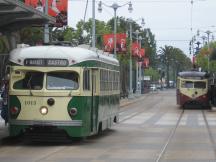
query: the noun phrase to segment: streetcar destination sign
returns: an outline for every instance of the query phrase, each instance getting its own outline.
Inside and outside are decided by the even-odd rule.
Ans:
[[[24,65],[27,66],[57,66],[61,67],[68,66],[68,60],[64,59],[42,59],[38,58],[40,59],[36,59],[32,58],[34,59],[25,59],[24,61]]]

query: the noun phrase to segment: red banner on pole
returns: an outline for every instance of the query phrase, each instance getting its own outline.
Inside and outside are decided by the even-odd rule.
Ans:
[[[145,57],[143,62],[144,68],[148,68],[149,66],[149,58]]]
[[[107,52],[113,53],[114,49],[114,34],[106,34],[104,35],[103,36],[103,41],[104,47],[104,51]]]
[[[67,25],[67,16],[68,4],[68,0],[48,0],[48,15],[52,16],[56,18],[56,26],[60,26]],[[28,5],[29,5],[38,10],[42,12],[46,11],[45,10],[45,8],[46,0],[25,0],[25,4]]]
[[[126,33],[119,33],[115,36],[117,36],[117,47],[116,45],[117,49],[116,48],[117,52],[121,53],[125,53],[126,51]]]
[[[132,56],[137,57],[139,56],[140,47],[139,43],[135,42],[133,43],[132,44],[132,48],[131,46],[132,50]]]
[[[141,48],[139,52],[139,56],[140,58],[144,58],[145,54],[145,49],[143,48]]]
[[[126,34],[124,33],[120,33],[116,34],[116,52],[121,53],[125,53],[126,51]],[[104,51],[107,52],[113,53],[114,49],[114,34],[104,34],[103,37]]]

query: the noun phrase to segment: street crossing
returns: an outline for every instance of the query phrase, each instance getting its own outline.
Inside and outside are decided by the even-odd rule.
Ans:
[[[172,113],[161,113],[157,114],[156,112],[154,113],[144,112],[140,114],[136,115],[133,113],[130,115],[126,114],[128,115],[123,114],[126,112],[121,112],[120,115],[120,122],[124,123],[122,124],[135,125],[149,125],[149,123],[153,124],[155,126],[174,126],[176,123],[179,117],[179,113],[178,112]],[[201,111],[202,110],[198,111],[195,110],[193,114],[193,111],[189,111],[189,113],[186,111],[181,120],[179,125],[182,126],[205,126],[205,124]],[[216,113],[214,112],[210,112],[206,114],[207,118],[207,120],[210,126],[216,126]]]

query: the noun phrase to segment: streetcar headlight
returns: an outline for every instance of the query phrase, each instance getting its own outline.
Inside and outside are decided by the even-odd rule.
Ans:
[[[71,108],[69,112],[71,116],[75,116],[77,113],[77,109],[75,108]]]
[[[48,112],[48,108],[44,106],[43,105],[40,109],[40,113],[43,115],[46,115]]]

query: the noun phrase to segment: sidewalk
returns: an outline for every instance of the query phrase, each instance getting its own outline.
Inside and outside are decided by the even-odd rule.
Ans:
[[[122,108],[126,106],[136,102],[144,99],[148,94],[149,93],[145,94],[141,94],[140,96],[135,96],[132,98],[125,98],[120,100],[120,108]]]
[[[0,140],[3,138],[8,136],[8,126],[5,126],[5,124],[4,120],[0,117]],[[1,112],[1,111],[0,110],[0,112]],[[0,141],[0,143],[1,143],[1,142]]]

